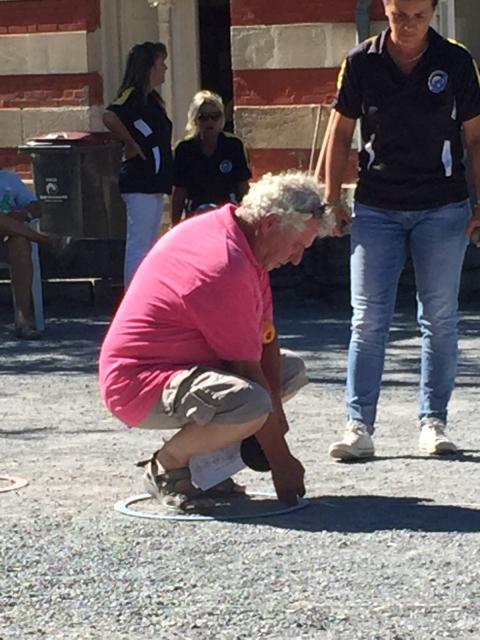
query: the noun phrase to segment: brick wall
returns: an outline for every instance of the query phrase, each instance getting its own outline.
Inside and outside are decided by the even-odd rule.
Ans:
[[[267,171],[279,171],[291,168],[308,169],[319,105],[329,105],[335,93],[338,70],[345,55],[355,44],[356,35],[355,14],[356,0],[277,0],[271,3],[264,0],[231,0],[232,38],[232,56],[234,71],[235,108],[236,131],[243,139],[248,149],[255,177]],[[372,21],[384,20],[382,0],[374,0],[371,10]],[[321,142],[329,111],[322,109],[317,147]],[[356,154],[353,152],[348,177],[353,180],[356,170]]]
[[[69,31],[93,31],[100,26],[100,6],[98,0],[12,0],[7,2],[0,2],[0,34],[20,34],[44,32]]]
[[[28,75],[20,76],[2,76],[0,84],[0,108],[51,107],[78,106],[86,106],[102,103],[102,79],[98,73],[81,74]]]
[[[0,166],[16,170],[24,177],[29,177],[30,165],[29,158],[17,153],[16,146],[34,136],[58,130],[95,130],[101,128],[100,114],[103,97],[102,78],[96,65],[101,58],[95,33],[100,27],[100,0],[84,0],[77,2],[70,0],[10,0],[0,2]]]

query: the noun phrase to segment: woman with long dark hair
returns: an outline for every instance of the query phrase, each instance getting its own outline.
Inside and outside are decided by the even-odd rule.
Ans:
[[[164,203],[164,194],[171,193],[172,175],[172,155],[171,146],[172,124],[166,113],[163,100],[155,88],[165,81],[167,50],[163,43],[147,42],[133,46],[128,56],[124,77],[115,100],[108,106],[103,118],[104,125],[124,143],[124,156],[120,171],[119,187],[126,205],[127,219],[127,234],[125,255],[124,284],[128,286],[138,266],[159,235]]]

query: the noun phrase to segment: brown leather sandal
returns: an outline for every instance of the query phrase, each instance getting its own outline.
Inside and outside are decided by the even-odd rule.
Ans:
[[[192,484],[190,470],[186,467],[165,471],[156,458],[157,450],[150,459],[138,462],[136,466],[145,467],[144,478],[144,485],[146,490],[150,495],[158,500],[165,506],[178,509],[185,512],[207,512],[215,506],[215,501],[208,494]]]
[[[227,478],[227,479],[221,482],[209,489],[204,492],[211,497],[222,497],[234,495],[239,495],[245,494],[246,487],[237,483],[231,478]]]

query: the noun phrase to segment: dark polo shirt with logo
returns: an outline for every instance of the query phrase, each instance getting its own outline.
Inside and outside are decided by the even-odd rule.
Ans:
[[[129,87],[106,108],[116,114],[128,130],[130,134],[143,151],[145,159],[138,155],[132,158],[123,160],[120,170],[119,185],[121,193],[137,193],[152,194],[159,193],[170,194],[172,185],[173,163],[171,144],[172,124],[163,107],[159,94],[154,90],[146,96],[133,87]]]
[[[359,179],[355,196],[356,201],[368,206],[398,210],[418,210],[434,208],[468,198],[463,160],[462,123],[480,115],[480,87],[478,70],[469,52],[459,44],[445,39],[431,28],[429,32],[429,47],[411,73],[406,76],[393,61],[386,48],[387,29],[379,35],[366,41],[350,52],[342,67],[339,77],[339,89],[334,108],[344,116],[354,119],[360,118],[363,147],[359,154]]]
[[[239,198],[238,188],[240,184],[250,179],[251,175],[243,144],[237,137],[222,132],[219,136],[216,150],[212,156],[204,156],[199,138],[195,137],[181,140],[175,148],[174,161],[174,186],[187,188],[188,211],[193,211],[203,204],[223,204],[231,201],[236,202]]]

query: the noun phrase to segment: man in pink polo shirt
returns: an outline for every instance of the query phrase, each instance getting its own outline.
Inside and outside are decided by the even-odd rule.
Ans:
[[[255,445],[270,468],[278,498],[292,505],[304,492],[304,468],[289,450],[285,437],[289,427],[281,404],[307,382],[303,361],[292,353],[280,351],[272,316],[272,300],[268,272],[288,262],[299,264],[305,248],[329,230],[316,181],[299,172],[276,175],[267,175],[254,185],[239,208],[230,204],[182,223],[159,240],[141,264],[113,320],[103,344],[100,359],[100,383],[104,402],[111,412],[130,427],[178,430],[145,464],[146,490],[164,503],[184,510],[208,508],[216,492],[236,489],[230,476],[244,466],[240,453],[242,441]]]

